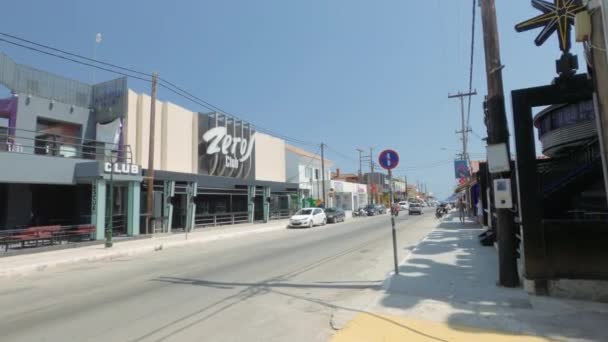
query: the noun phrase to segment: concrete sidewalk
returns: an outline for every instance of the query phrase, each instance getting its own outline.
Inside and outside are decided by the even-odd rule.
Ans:
[[[162,235],[144,239],[116,242],[112,248],[107,249],[102,245],[98,245],[22,255],[12,256],[0,258],[0,278],[27,274],[33,272],[40,271],[57,266],[86,261],[92,261],[117,258],[125,256],[129,256],[163,250],[163,249],[227,239],[241,236],[276,231],[285,229],[288,220],[280,220],[265,224],[247,224],[232,226],[224,226],[215,228],[201,229],[188,234],[182,233],[167,235]]]
[[[350,341],[543,341],[552,340],[575,341],[605,341],[608,334],[608,304],[544,297],[530,296],[521,288],[510,289],[497,286],[497,254],[494,248],[480,246],[476,235],[484,231],[471,221],[462,226],[457,217],[450,216],[444,219],[400,264],[400,275],[393,275],[386,281],[379,297],[366,309],[361,311],[333,337],[332,342]]]

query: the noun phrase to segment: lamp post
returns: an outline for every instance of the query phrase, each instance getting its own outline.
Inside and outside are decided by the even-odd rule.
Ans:
[[[110,161],[111,169],[110,173],[109,192],[109,218],[106,228],[106,234],[105,248],[111,248],[113,245],[112,237],[113,229],[113,205],[114,187],[113,182],[114,166],[117,161],[118,155],[118,150],[112,150],[110,154]]]

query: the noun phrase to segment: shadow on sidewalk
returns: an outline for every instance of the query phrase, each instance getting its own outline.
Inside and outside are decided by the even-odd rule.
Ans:
[[[510,289],[497,286],[497,254],[494,248],[481,246],[476,236],[484,230],[471,223],[463,225],[458,221],[454,222],[448,219],[443,222],[421,242],[399,268],[400,274],[392,277],[381,301],[381,306],[392,312],[413,316],[430,316],[444,320],[455,329],[462,329],[467,326],[513,333],[525,333],[554,338],[564,338],[568,340],[582,337],[600,341],[605,334],[598,333],[599,322],[608,319],[607,315],[590,313],[582,313],[588,321],[577,324],[571,324],[577,321],[573,313],[551,312],[538,312],[527,293],[521,288]],[[589,328],[596,324],[595,332]]]

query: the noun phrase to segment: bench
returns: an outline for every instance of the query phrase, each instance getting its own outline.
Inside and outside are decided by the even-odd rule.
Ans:
[[[89,240],[96,230],[95,225],[88,224],[76,226],[64,227],[59,225],[39,226],[32,227],[16,230],[3,237],[0,237],[0,245],[4,245],[6,252],[11,244],[20,243],[22,248],[28,243],[36,242],[35,243],[37,247],[40,242],[48,241],[51,245],[58,241],[66,240],[70,241],[75,240],[81,241],[88,236]]]
[[[2,242],[5,246],[5,251],[8,251],[8,246],[13,243],[21,243],[22,248],[29,242],[36,242],[36,247],[40,241],[48,241],[53,245],[57,233],[61,231],[61,225],[51,225],[49,226],[43,226],[29,227],[22,230],[16,231],[14,235],[10,235],[2,238]]]

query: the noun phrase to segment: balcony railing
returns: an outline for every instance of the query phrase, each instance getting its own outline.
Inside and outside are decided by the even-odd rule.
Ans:
[[[72,136],[46,132],[0,127],[0,152],[41,155],[65,158],[72,158],[104,161],[109,159],[113,153],[117,153],[117,161],[127,163],[132,163],[132,153],[130,145],[117,144],[89,139],[83,139],[78,136]]]

